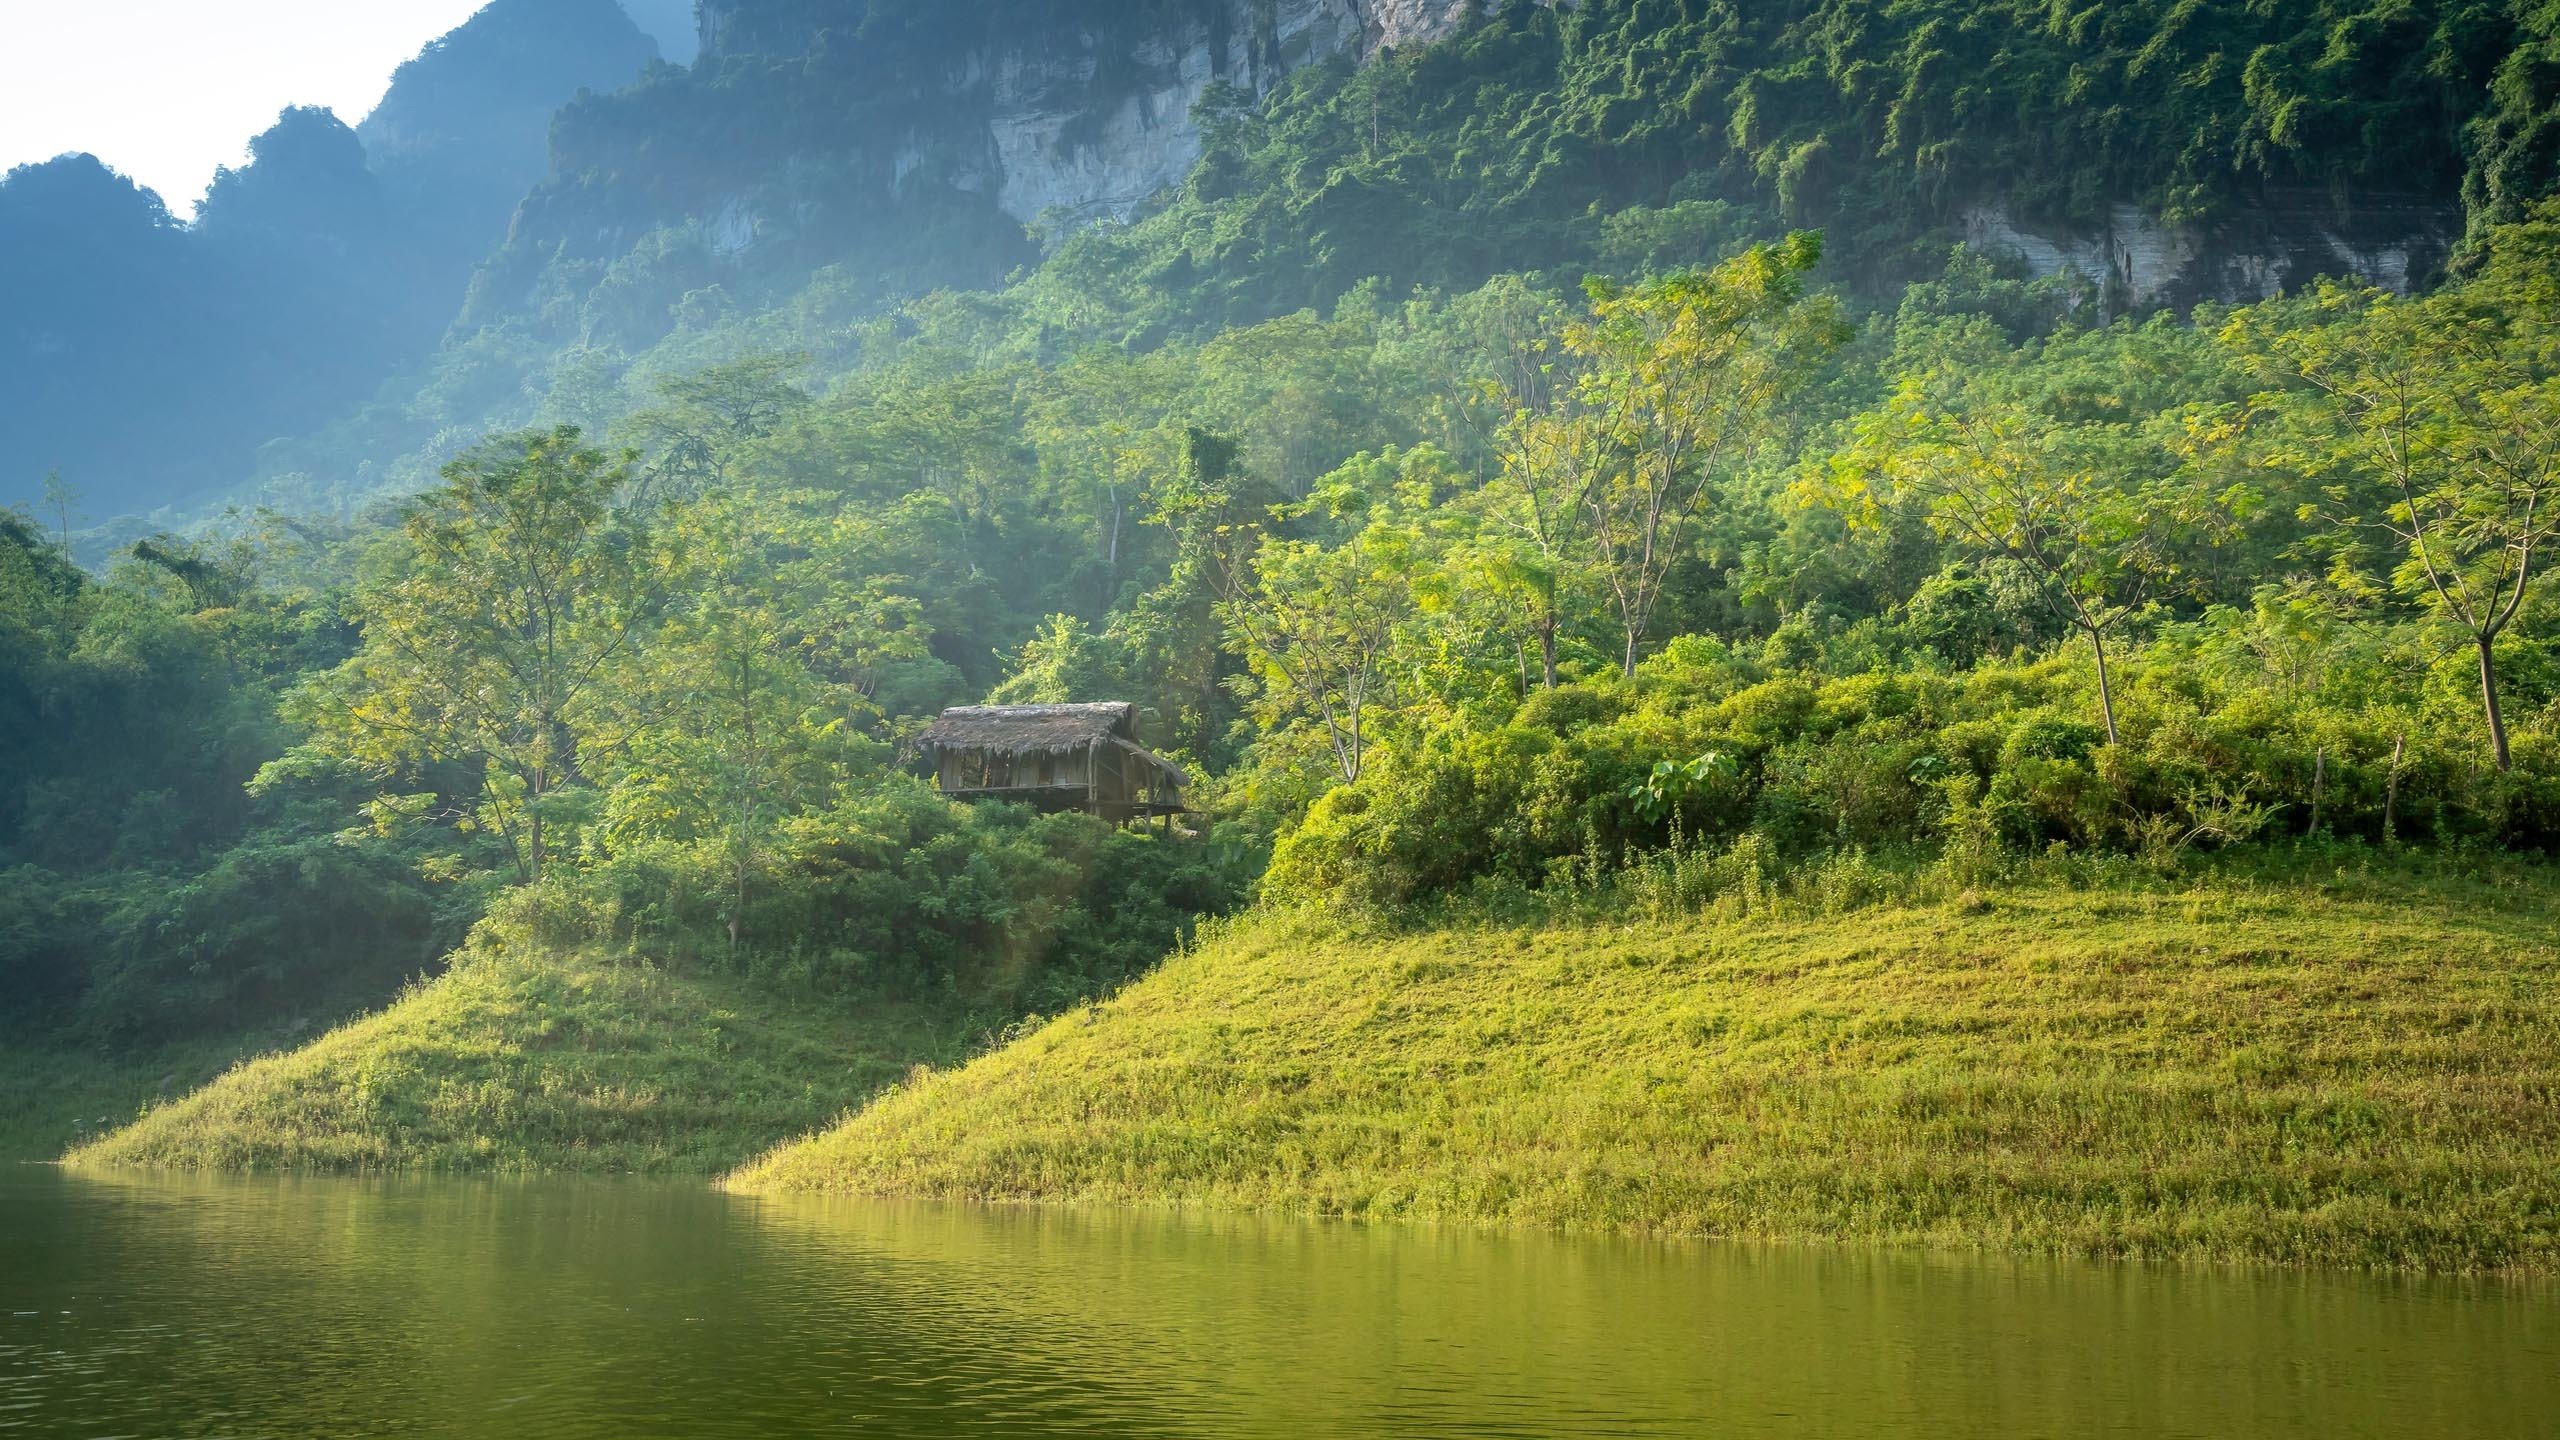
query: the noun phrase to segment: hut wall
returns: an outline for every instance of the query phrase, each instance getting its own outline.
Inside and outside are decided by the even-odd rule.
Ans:
[[[1019,789],[1086,789],[1097,771],[1092,750],[1015,752],[979,748],[941,750],[937,763],[938,784],[946,791]],[[1110,772],[1108,760],[1100,768],[1108,785]]]

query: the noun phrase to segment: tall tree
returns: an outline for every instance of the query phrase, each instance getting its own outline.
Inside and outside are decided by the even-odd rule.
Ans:
[[[2226,333],[2292,386],[2264,401],[2285,422],[2282,459],[2326,481],[2324,507],[2345,536],[2380,535],[2396,556],[2393,581],[2462,631],[2475,655],[2485,740],[2501,772],[2513,766],[2496,655],[2497,641],[2514,625],[2560,531],[2560,329],[2549,323],[2550,308],[2493,281],[2419,301],[2368,290],[2326,286],[2303,306],[2274,308],[2237,320]]]
[[[714,491],[660,510],[649,537],[650,565],[663,596],[630,669],[634,683],[616,688],[622,744],[613,751],[605,838],[616,845],[639,839],[718,839],[728,872],[727,931],[732,950],[745,941],[752,886],[769,859],[779,827],[790,814],[818,803],[845,778],[851,758],[867,746],[858,728],[877,714],[862,684],[860,658],[885,648],[919,654],[922,636],[884,615],[873,591],[879,583],[831,547],[832,527],[780,496],[757,497]]]
[[[644,438],[650,458],[642,474],[652,498],[674,498],[725,485],[735,460],[747,444],[771,434],[810,407],[811,399],[793,377],[807,365],[807,355],[762,355],[660,380],[656,387],[658,403],[629,417],[630,430]]]
[[[354,765],[378,777],[420,776],[439,766],[462,765],[478,778],[479,793],[465,820],[492,828],[512,846],[519,880],[539,880],[554,846],[545,826],[556,795],[582,779],[581,754],[610,710],[602,701],[645,610],[643,579],[626,522],[611,506],[634,462],[584,445],[574,427],[497,439],[444,467],[442,485],[409,505],[397,552],[386,571],[359,584],[350,609],[364,636],[354,656],[296,689],[286,713],[310,730],[305,752]]]
[[[1871,519],[1905,498],[1922,505],[1933,529],[1982,558],[2013,561],[2036,581],[2036,593],[2058,623],[2088,641],[2095,662],[2100,715],[2109,744],[2119,743],[2108,647],[2111,635],[2177,578],[2180,532],[2198,519],[2204,500],[2169,456],[2127,425],[2062,423],[2015,402],[1969,394],[1959,378],[1943,372],[1905,378],[1890,401],[1860,421],[1856,443],[1832,460],[1832,495]]]
[[[1489,523],[1474,548],[1481,587],[1504,596],[1519,613],[1538,654],[1540,684],[1550,691],[1559,685],[1559,644],[1567,596],[1592,579],[1590,497],[1601,476],[1607,438],[1569,388],[1544,406],[1520,408],[1497,440],[1501,474],[1482,499]]]
[[[1597,462],[1580,491],[1597,572],[1621,624],[1623,671],[1632,675],[1670,575],[1694,542],[1698,521],[1728,469],[1769,437],[1781,419],[1780,404],[1845,334],[1832,298],[1805,294],[1805,277],[1821,257],[1819,236],[1801,232],[1778,244],[1754,247],[1710,270],[1673,275],[1626,290],[1595,283],[1591,316],[1567,329],[1563,349],[1583,368],[1576,384],[1577,423],[1597,428]]]
[[[1266,727],[1306,718],[1318,722],[1342,783],[1355,783],[1364,769],[1379,712],[1392,699],[1397,645],[1408,622],[1439,597],[1439,577],[1431,542],[1433,489],[1440,475],[1438,451],[1359,458],[1317,485],[1308,500],[1271,507],[1271,528],[1260,536],[1218,611],[1234,649],[1261,683]],[[1337,543],[1279,533],[1285,526],[1311,520],[1349,529]]]

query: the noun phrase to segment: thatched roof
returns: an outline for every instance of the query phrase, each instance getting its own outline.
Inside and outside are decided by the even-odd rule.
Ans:
[[[1012,755],[1074,752],[1099,742],[1119,741],[1134,746],[1136,706],[1126,702],[948,708],[916,740],[917,749],[928,753],[944,750],[973,750]]]

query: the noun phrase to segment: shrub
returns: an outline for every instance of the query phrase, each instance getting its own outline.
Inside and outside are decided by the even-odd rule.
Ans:
[[[2087,674],[2056,658],[1994,662],[1963,674],[1759,675],[1723,648],[1694,638],[1673,642],[1629,683],[1614,676],[1529,697],[1504,726],[1455,719],[1382,748],[1359,783],[1329,792],[1279,841],[1265,889],[1276,898],[1406,907],[1489,880],[1534,889],[1633,867],[1651,904],[1708,883],[1690,851],[1750,843],[1775,861],[1800,866],[1816,856],[1938,849],[1963,884],[1980,883],[2013,856],[2061,850],[2158,867],[2200,849],[2314,831],[2369,842],[2488,842],[2523,850],[2560,840],[2560,746],[2547,709],[2517,721],[2514,774],[2484,765],[2467,701],[2360,685],[2307,696],[2212,673],[2174,645],[2120,659],[2119,745],[2105,744]]]

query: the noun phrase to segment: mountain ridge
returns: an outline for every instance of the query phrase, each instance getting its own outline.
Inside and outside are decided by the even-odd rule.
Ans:
[[[0,179],[0,270],[53,278],[0,292],[0,386],[21,400],[0,409],[0,450],[14,462],[0,477],[0,503],[33,501],[53,469],[102,516],[217,498],[251,469],[257,446],[359,400],[396,364],[434,346],[473,267],[501,237],[518,198],[542,172],[551,113],[583,88],[619,85],[656,61],[657,49],[614,0],[496,0],[398,69],[380,105],[355,128],[325,109],[292,106],[251,143],[248,162],[216,173],[194,224],[179,223],[159,198],[92,158],[74,155],[14,169]]]
[[[303,505],[411,487],[472,436],[546,415],[602,424],[630,407],[557,401],[564,365],[623,379],[678,362],[666,345],[715,357],[746,347],[832,353],[859,325],[936,291],[996,294],[1018,277],[1054,293],[995,304],[1073,314],[1067,343],[1151,343],[1171,332],[1145,299],[1095,293],[1074,267],[1103,263],[1242,300],[1211,311],[1168,300],[1196,328],[1330,304],[1357,285],[1464,289],[1501,270],[1576,276],[1619,263],[1597,237],[1614,215],[1682,233],[1645,263],[1691,263],[1734,239],[1810,227],[1830,232],[1833,280],[1879,298],[1931,272],[1958,241],[2004,254],[2109,313],[2249,300],[2335,272],[2409,290],[2444,272],[2482,215],[2538,188],[2542,103],[2528,73],[2547,17],[2311,0],[2282,15],[2210,16],[2146,0],[2068,24],[2007,0],[1943,0],[1879,11],[1851,0],[1795,0],[1742,15],[1705,3],[1482,4],[1480,0],[968,0],[926,11],[869,0],[709,0],[698,13],[699,60],[584,94],[548,121],[548,159],[479,166],[488,183],[452,215],[511,216],[405,289],[402,334],[446,336],[370,398],[339,365],[257,438],[283,442],[193,477],[192,492]],[[408,159],[432,156],[397,89],[365,124],[385,188],[401,192]],[[91,491],[115,508],[146,509],[172,487],[119,480]],[[602,15],[610,0],[513,0],[525,10]],[[467,25],[411,66],[471,51]],[[792,310],[827,314],[821,344]],[[2092,87],[2065,115],[2055,86]]]

